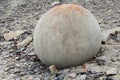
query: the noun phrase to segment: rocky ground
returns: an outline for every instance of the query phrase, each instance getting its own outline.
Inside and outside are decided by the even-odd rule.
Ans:
[[[52,0],[0,0],[0,80],[120,80],[120,35],[118,32],[116,35],[112,35],[107,43],[103,45],[99,53],[90,61],[80,66],[74,67],[69,68],[61,70],[57,70],[56,74],[52,75],[48,67],[47,67],[41,63],[34,52],[33,46],[32,43],[32,34],[38,19],[42,16],[41,15],[51,8],[52,6],[51,7]],[[118,0],[64,0],[64,3],[75,3],[83,6],[88,9],[94,14],[98,21],[101,27],[102,32],[103,31],[117,27],[120,27],[120,1]]]

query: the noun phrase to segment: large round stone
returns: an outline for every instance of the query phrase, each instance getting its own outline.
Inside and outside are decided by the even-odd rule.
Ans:
[[[41,17],[36,26],[34,33],[34,47],[35,51],[42,62],[47,66],[54,65],[59,68],[63,68],[80,65],[89,60],[96,55],[99,49],[100,49],[101,39],[101,34],[100,27],[96,19],[91,12],[81,6],[73,4],[62,4],[64,5],[60,5],[56,6],[48,11]]]

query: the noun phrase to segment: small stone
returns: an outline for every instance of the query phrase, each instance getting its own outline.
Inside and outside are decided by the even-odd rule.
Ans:
[[[15,60],[20,60],[21,58],[17,56],[16,58],[15,56]]]
[[[7,78],[6,76],[6,80],[12,80],[15,76],[15,74],[10,74]]]
[[[3,34],[3,35],[6,41],[7,39],[7,41],[13,38],[15,38],[20,35],[24,33],[26,31],[24,30],[18,30],[16,31],[11,31],[8,33]]]
[[[95,65],[91,65],[89,68],[89,71],[93,72],[92,73],[96,72],[97,73],[104,72],[104,67]]]
[[[120,34],[117,34],[117,36],[116,40],[119,41],[120,41]]]
[[[4,70],[6,72],[11,69],[9,67],[5,67]]]
[[[4,72],[0,70],[0,80],[4,80],[2,79],[7,75],[5,74],[4,73]]]
[[[35,56],[38,55],[33,52],[27,54],[30,56]]]
[[[21,78],[17,78],[14,80],[21,80]]]
[[[4,58],[9,58],[11,56],[7,54],[7,55],[4,56]]]
[[[61,4],[59,0],[55,1],[50,5],[53,6],[60,5]]]
[[[0,65],[4,65],[8,63],[8,61],[0,61]]]
[[[75,73],[71,73],[66,76],[73,78],[74,78],[78,75]]]
[[[24,75],[22,78],[22,80],[34,80],[34,77],[31,75]]]
[[[21,65],[16,63],[15,66],[17,67],[21,67],[19,66]]]
[[[33,80],[42,80],[38,77]]]
[[[51,65],[49,68],[49,69],[51,73],[52,74],[56,74],[57,70],[55,65]]]
[[[112,75],[117,74],[117,68],[112,68],[107,70],[106,71],[107,76],[108,75]]]
[[[14,69],[16,67],[14,65],[10,65],[9,67],[10,69]]]
[[[8,41],[4,42],[0,42],[0,46],[10,44],[12,42],[6,42]]]
[[[106,76],[103,76],[99,77],[99,79],[97,80],[105,80]]]
[[[22,76],[26,75],[26,72],[20,72],[20,76]]]
[[[77,73],[81,73],[82,74],[86,73],[87,68],[86,71],[84,67],[83,69],[83,66],[77,66],[76,68],[72,68],[71,71]]]
[[[30,76],[25,80],[33,80],[35,79],[31,76]]]
[[[20,68],[15,68],[14,71],[14,73],[20,73],[20,71],[21,73]]]
[[[85,80],[86,78],[86,74],[80,76],[80,80]]]
[[[100,65],[100,66],[105,65],[105,60],[100,59],[96,59],[97,64]]]
[[[17,48],[19,49],[27,45],[32,41],[32,37],[30,36],[28,37],[21,42],[17,44]]]
[[[78,75],[80,76],[77,76],[73,79],[71,79],[67,78],[69,79],[63,79],[66,80],[92,80],[90,79],[85,79],[87,78],[86,75]]]
[[[88,69],[88,65],[87,64],[83,64],[81,67],[83,68],[86,73]]]

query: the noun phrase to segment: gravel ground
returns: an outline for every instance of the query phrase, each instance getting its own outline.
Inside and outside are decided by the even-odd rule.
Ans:
[[[33,46],[32,43],[32,34],[38,19],[42,16],[41,15],[51,8],[52,6],[51,7],[52,0],[0,0],[0,80],[120,80],[120,34],[116,34],[118,36],[112,35],[111,39],[107,42],[107,44],[102,45],[102,47],[99,53],[90,61],[80,66],[74,67],[69,68],[61,70],[58,70],[56,74],[52,75],[50,72],[49,68],[42,64],[34,52]],[[94,14],[98,21],[101,27],[102,32],[103,31],[117,27],[120,27],[120,1],[118,0],[64,0],[64,3],[75,3],[83,6],[88,9]],[[7,33],[11,31],[17,31],[22,29],[23,33],[19,34],[16,38],[14,38],[7,40],[3,36]],[[28,42],[27,41],[25,45],[19,48],[16,48],[20,42],[24,41],[25,43],[24,39],[26,40],[26,37]],[[9,33],[8,36],[10,36]]]

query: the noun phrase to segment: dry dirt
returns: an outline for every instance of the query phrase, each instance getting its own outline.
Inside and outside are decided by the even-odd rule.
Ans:
[[[42,16],[41,15],[51,8],[52,6],[51,7],[52,0],[0,0],[0,80],[120,80],[120,35],[119,33],[115,35],[111,35],[111,38],[106,44],[102,45],[102,47],[98,55],[90,61],[85,63],[85,64],[80,66],[59,70],[58,71],[55,75],[51,75],[49,69],[44,65],[39,60],[34,52],[34,51],[31,39],[32,35],[33,32],[38,19]],[[98,21],[101,27],[102,32],[103,31],[117,27],[120,27],[120,1],[118,0],[64,0],[64,3],[75,3],[83,6],[89,10],[94,14]],[[3,36],[4,34],[9,32],[12,31],[16,31],[18,30],[26,30],[26,31],[15,38],[9,39],[11,40],[6,40]],[[19,48],[16,48],[17,44],[21,42],[27,38],[27,41],[24,41],[26,45],[23,46],[18,49]],[[9,34],[8,35],[10,38]],[[29,40],[28,38],[29,35]]]

